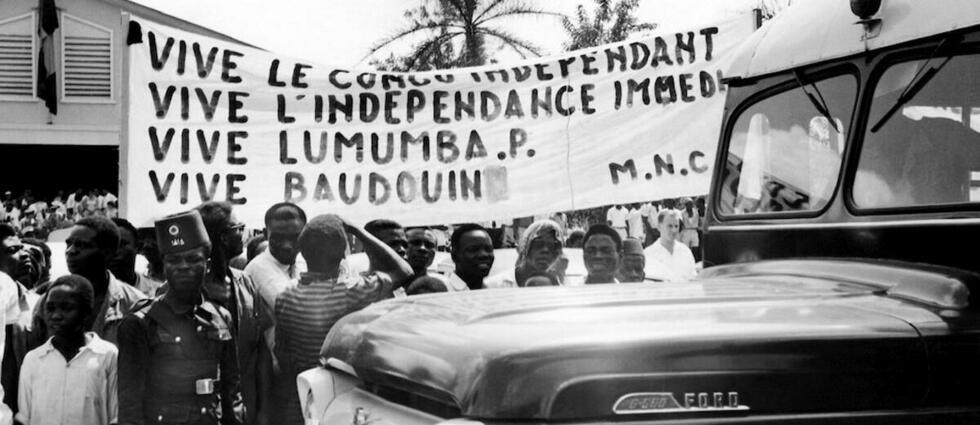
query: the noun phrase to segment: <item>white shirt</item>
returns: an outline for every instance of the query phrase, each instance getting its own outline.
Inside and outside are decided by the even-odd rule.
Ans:
[[[652,204],[646,204],[649,205],[649,211],[647,216],[647,220],[649,224],[652,228],[656,229],[658,225],[658,217],[660,209]]]
[[[627,216],[628,222],[629,227],[628,228],[630,237],[638,238],[642,239],[645,233],[643,225],[643,218],[641,209],[630,209]]]
[[[300,274],[306,271],[305,264],[298,261],[299,257],[293,265],[286,265],[281,263],[272,255],[270,251],[266,250],[254,258],[245,268],[244,272],[253,282],[259,295],[263,298],[267,316],[275,323],[275,312],[276,298],[287,289],[297,285]],[[275,353],[275,325],[268,328],[264,333],[270,352]],[[273,365],[278,368],[278,360],[273,355]]]
[[[691,279],[695,277],[697,273],[694,258],[690,249],[685,245],[678,241],[674,241],[673,253],[669,252],[663,246],[659,237],[656,242],[644,249],[644,254],[646,258],[646,269],[653,271],[647,275],[656,278],[660,278],[670,281],[683,281]]]
[[[639,209],[642,216],[642,217],[646,218],[650,216],[651,212],[656,213],[654,206],[650,202],[646,202],[641,205]]]
[[[8,323],[15,323],[20,315],[20,308],[18,292],[18,284],[4,272],[0,272],[0,300],[4,314],[0,315],[0,338],[6,342],[5,325]],[[13,421],[13,411],[6,405],[0,402],[0,425],[10,425]],[[0,361],[3,357],[5,344],[0,344]],[[0,386],[0,401],[4,396],[4,390]],[[11,301],[14,307],[11,307]]]
[[[246,266],[244,271],[251,279],[260,295],[269,306],[274,306],[277,296],[288,288],[297,285],[300,273],[305,272],[305,268],[297,262],[292,265],[281,264],[272,254],[267,250],[257,256]]]
[[[21,313],[19,293],[19,284],[4,272],[0,272],[0,312],[3,312],[3,323],[17,323]],[[0,348],[0,355],[2,355],[2,348]]]
[[[453,272],[449,276],[446,282],[447,292],[469,291],[470,289],[468,286],[458,275]]]
[[[516,278],[516,268],[509,268],[509,269],[484,279],[484,284],[486,288],[508,288],[517,287]]]
[[[71,424],[104,425],[118,422],[117,369],[118,350],[114,345],[101,339],[92,331],[86,334],[87,343],[70,361],[66,361],[63,355],[53,347],[50,339],[43,345],[29,352],[24,359],[19,380],[17,420],[27,425],[54,425]]]
[[[628,212],[626,208],[610,207],[607,213],[607,221],[612,222],[611,227],[626,227],[627,223],[627,216]]]
[[[76,198],[75,194],[69,194],[66,199],[65,203],[65,207],[68,209],[72,209],[76,208],[76,207],[80,200],[76,199]]]
[[[689,231],[696,231],[700,225],[700,217],[696,209],[693,210],[691,215],[688,215],[687,210],[682,210],[681,214],[684,230]]]

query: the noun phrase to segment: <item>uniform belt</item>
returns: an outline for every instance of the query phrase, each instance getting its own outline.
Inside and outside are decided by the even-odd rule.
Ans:
[[[152,395],[164,397],[174,397],[215,394],[219,385],[219,380],[216,378],[203,378],[201,379],[191,379],[169,380],[159,385],[151,385],[148,391]]]

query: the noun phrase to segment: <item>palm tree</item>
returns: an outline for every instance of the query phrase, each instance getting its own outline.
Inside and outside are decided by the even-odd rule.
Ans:
[[[562,24],[569,36],[569,41],[564,43],[566,50],[573,50],[626,40],[629,35],[638,32],[656,29],[656,23],[638,23],[634,13],[638,6],[638,0],[621,0],[613,6],[611,0],[595,0],[596,6],[594,16],[590,17],[584,6],[579,3],[574,17],[575,21],[567,17],[563,19]]]
[[[424,39],[413,46],[411,52],[404,56],[391,55],[385,60],[371,62],[386,69],[401,71],[416,71],[485,65],[493,60],[488,47],[501,47],[517,52],[522,58],[541,56],[542,50],[533,44],[501,28],[499,24],[507,18],[526,16],[560,15],[533,7],[524,2],[516,0],[422,0],[422,5],[404,12],[409,23],[407,27],[378,42],[372,47],[368,56],[373,55],[397,42],[420,34],[424,35]]]
[[[771,19],[780,12],[792,4],[792,0],[759,0],[757,8],[760,20],[764,22]]]

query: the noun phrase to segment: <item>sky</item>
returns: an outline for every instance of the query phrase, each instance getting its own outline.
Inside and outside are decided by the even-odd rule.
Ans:
[[[212,29],[275,53],[322,64],[348,68],[368,67],[367,55],[372,45],[406,26],[404,11],[419,4],[419,0],[281,0],[274,2],[267,0],[133,0],[141,4]],[[781,0],[640,0],[640,8],[637,14],[641,22],[652,22],[664,27],[687,27],[709,23],[734,15],[746,15],[760,3]],[[542,47],[547,55],[561,52],[566,35],[557,17],[518,17],[505,22],[504,28]],[[594,0],[527,0],[531,4],[543,10],[565,14],[573,14],[578,4],[583,4],[591,12],[594,8]],[[518,56],[503,55],[499,61],[519,60]],[[403,44],[394,48],[406,50],[410,45]]]

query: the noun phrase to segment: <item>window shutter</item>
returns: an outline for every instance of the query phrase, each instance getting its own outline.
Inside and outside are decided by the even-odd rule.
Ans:
[[[7,98],[22,98],[29,99],[34,97],[35,89],[35,68],[34,19],[33,14],[28,14],[0,22],[0,97]]]
[[[103,100],[112,98],[112,33],[109,29],[63,14],[62,24],[63,46],[63,97],[67,100]]]

